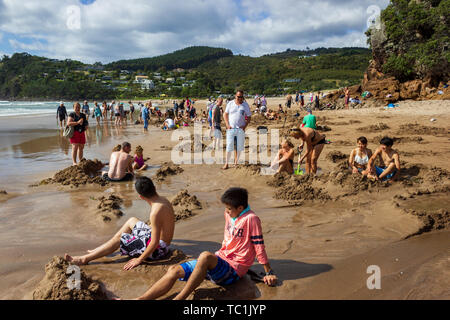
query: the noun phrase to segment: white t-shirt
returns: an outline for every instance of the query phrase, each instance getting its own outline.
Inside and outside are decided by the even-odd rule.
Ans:
[[[227,104],[225,112],[229,115],[229,124],[232,129],[243,127],[246,125],[245,116],[249,117],[252,115],[250,109],[250,108],[247,102],[243,102],[241,105],[237,105],[234,99]]]
[[[171,127],[175,126],[174,121],[173,119],[169,118],[167,119],[166,120],[167,124],[170,128]]]

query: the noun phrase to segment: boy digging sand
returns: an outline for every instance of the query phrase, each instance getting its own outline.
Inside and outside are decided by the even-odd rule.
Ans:
[[[214,254],[206,251],[201,253],[198,260],[192,260],[179,265],[170,267],[167,273],[139,298],[140,300],[155,299],[167,293],[173,286],[176,280],[188,281],[183,290],[173,299],[178,300],[186,299],[206,278],[219,285],[228,285],[235,282],[245,275],[256,257],[263,266],[266,273],[264,280],[266,284],[271,286],[275,284],[277,279],[270,266],[265,250],[260,219],[249,207],[247,190],[240,188],[229,188],[220,199],[225,206],[225,226],[224,239],[221,249]]]
[[[122,255],[128,255],[134,257],[124,266],[124,270],[130,270],[139,265],[147,259],[152,260],[160,259],[167,255],[169,251],[169,246],[173,238],[175,223],[175,218],[173,208],[171,204],[166,198],[159,196],[151,179],[145,177],[141,177],[136,179],[135,187],[141,198],[147,202],[151,207],[150,217],[151,227],[136,218],[130,218],[114,236],[114,237],[94,250],[89,250],[87,255],[73,257],[65,253],[64,259],[72,264],[81,265],[87,264],[91,261],[108,255],[113,253],[120,248]]]

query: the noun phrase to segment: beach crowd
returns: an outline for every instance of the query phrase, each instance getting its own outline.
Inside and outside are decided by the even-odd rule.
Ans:
[[[269,109],[265,96],[255,96],[251,109],[242,90],[238,90],[233,98],[210,98],[205,111],[198,113],[194,101],[188,98],[173,102],[173,107],[162,112],[159,108],[153,107],[152,102],[134,104],[130,101],[126,110],[123,103],[94,103],[92,114],[88,102],[74,104],[73,112],[68,114],[62,102],[58,108],[57,119],[61,127],[72,133],[67,135],[72,145],[73,166],[77,164],[77,157],[81,162],[90,115],[95,118],[98,126],[103,121],[111,121],[117,126],[127,125],[127,121],[134,125],[143,125],[143,131],[147,133],[151,117],[158,118],[157,126],[163,130],[173,130],[189,126],[196,122],[207,124],[210,138],[214,140],[214,147],[218,148],[222,138],[222,126],[226,131],[226,160],[222,170],[230,168],[231,158],[234,152],[234,164],[237,165],[245,144],[245,131],[251,123],[252,116],[258,114],[269,120],[286,118],[288,109],[294,108],[293,103],[299,108],[297,114],[305,109],[305,97],[301,91],[294,98],[290,95],[286,97],[285,109],[280,103],[276,111]],[[247,190],[238,187],[226,190],[220,198],[224,208],[225,231],[221,249],[214,253],[205,251],[196,259],[169,268],[166,274],[137,299],[155,299],[167,293],[177,280],[186,281],[185,287],[174,299],[185,299],[206,279],[220,285],[230,285],[244,276],[256,258],[264,268],[265,273],[260,280],[270,286],[275,285],[278,279],[271,267],[265,249],[260,219],[250,208]],[[147,169],[141,145],[135,148],[135,154],[131,156],[132,146],[128,141],[114,148],[109,161],[109,170],[102,173],[103,179],[111,182],[130,181],[135,180],[135,188],[140,198],[148,203],[151,208],[149,219],[151,226],[135,218],[130,218],[109,241],[81,256],[64,255],[71,264],[83,265],[117,251],[132,258],[124,265],[124,270],[131,270],[145,261],[162,259],[168,255],[175,228],[174,210],[169,200],[159,195],[151,179],[147,177],[135,177],[134,172]],[[301,122],[289,130],[289,136],[284,138],[280,149],[270,165],[278,172],[315,175],[317,171],[317,162],[323,150],[331,141],[317,129],[317,120],[310,106],[317,109],[320,97],[320,92],[315,97],[311,94],[310,103]],[[374,152],[369,148],[367,138],[360,135],[348,159],[348,169],[354,174],[362,174],[373,180],[396,181],[401,168],[398,152],[392,148],[394,141],[388,137],[382,138],[378,147]],[[296,150],[298,154],[297,169],[293,169]],[[291,139],[301,140],[296,148]],[[299,170],[304,161],[306,170]]]

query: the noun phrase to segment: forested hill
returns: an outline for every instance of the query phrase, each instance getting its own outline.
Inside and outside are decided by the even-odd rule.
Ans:
[[[140,70],[145,72],[148,71],[155,71],[161,68],[168,70],[171,70],[176,68],[191,69],[196,67],[205,62],[233,55],[232,51],[228,49],[207,47],[203,46],[192,46],[171,53],[150,58],[144,58],[128,60],[122,60],[110,63],[105,68],[112,69],[117,69],[137,71]]]
[[[204,47],[191,47],[168,54],[151,58],[118,61],[105,65],[97,63],[91,65],[71,60],[59,60],[33,56],[27,53],[16,53],[10,57],[4,56],[0,63],[0,99],[107,99],[111,98],[122,99],[153,97],[163,95],[174,97],[190,96],[195,97],[204,97],[220,94],[232,94],[238,86],[250,94],[282,95],[300,90],[318,90],[333,89],[360,83],[371,58],[371,51],[365,48],[319,48],[312,50],[288,50],[284,52],[258,57],[235,55],[227,49]],[[147,86],[135,80],[137,75],[147,76]]]

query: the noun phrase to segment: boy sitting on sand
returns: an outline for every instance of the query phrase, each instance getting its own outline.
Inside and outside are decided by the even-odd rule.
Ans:
[[[265,250],[260,219],[249,207],[247,190],[240,188],[229,188],[222,196],[221,200],[225,207],[225,226],[224,239],[221,249],[214,254],[206,251],[201,253],[198,260],[192,260],[179,265],[170,267],[166,274],[138,299],[155,299],[167,293],[173,286],[176,280],[188,281],[183,290],[173,299],[180,300],[185,299],[202,283],[205,278],[219,285],[228,285],[235,282],[245,275],[257,256],[259,262],[263,264],[265,272],[264,282],[271,286],[275,284],[277,279],[270,266]]]
[[[175,223],[175,218],[173,208],[170,202],[164,197],[159,196],[152,181],[147,177],[141,177],[136,179],[135,187],[141,199],[145,200],[151,207],[150,217],[151,227],[136,218],[130,218],[114,236],[107,242],[93,250],[88,250],[88,254],[81,256],[71,256],[66,253],[64,259],[72,264],[81,265],[87,264],[91,261],[108,255],[113,253],[120,248],[121,255],[127,255],[133,258],[124,266],[124,270],[130,270],[139,265],[147,259],[152,260],[160,259],[166,256],[169,251],[169,246],[173,238]]]
[[[389,180],[395,181],[399,175],[400,169],[400,164],[399,155],[397,151],[392,148],[394,141],[390,137],[385,137],[380,140],[380,146],[370,158],[367,166],[367,170],[362,173],[367,175],[367,177],[376,180],[380,179],[384,181]],[[378,156],[380,160],[384,165],[384,167],[379,167],[374,165],[374,161]]]

